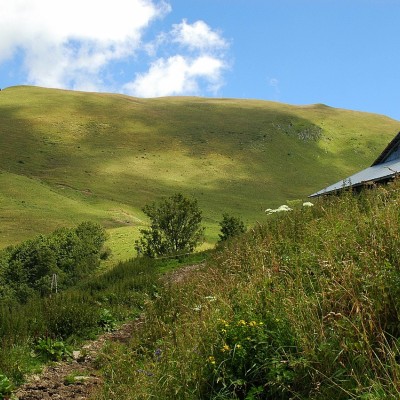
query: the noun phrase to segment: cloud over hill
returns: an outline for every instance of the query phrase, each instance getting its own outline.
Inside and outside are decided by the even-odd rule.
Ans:
[[[226,55],[228,44],[221,34],[202,21],[188,22],[184,20],[171,26],[169,32],[151,32],[153,25],[172,11],[171,5],[164,1],[142,0],[67,0],[12,0],[0,0],[3,17],[3,21],[0,25],[0,63],[17,59],[23,63],[22,75],[27,83],[41,86],[93,91],[116,91],[144,97],[161,96],[176,94],[198,94],[202,91],[215,92],[222,85],[223,71],[227,68]]]

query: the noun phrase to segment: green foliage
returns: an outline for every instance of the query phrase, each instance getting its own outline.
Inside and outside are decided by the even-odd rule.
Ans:
[[[120,399],[155,397],[161,400],[211,398],[215,400],[252,399],[301,399],[305,400],[400,399],[400,345],[400,252],[400,182],[391,185],[358,194],[349,193],[317,200],[313,207],[293,206],[291,211],[266,215],[264,223],[251,229],[247,235],[227,243],[209,262],[209,266],[190,276],[185,282],[159,290],[157,299],[147,304],[146,321],[132,339],[131,347],[120,349],[117,357],[104,363],[107,384],[100,396],[105,399],[112,398],[117,393]],[[160,347],[163,357],[155,362],[154,353]],[[119,382],[112,381],[117,373]]]
[[[86,250],[83,243],[77,235],[74,229],[62,228],[55,231],[50,237],[52,250],[55,252],[57,265],[61,271],[71,278],[79,274],[79,269],[78,264],[82,262],[85,258]]]
[[[60,340],[54,340],[48,337],[46,338],[38,339],[35,349],[36,354],[44,361],[60,361],[72,357],[72,350],[70,346],[66,345],[64,341]]]
[[[50,294],[50,280],[52,274],[58,272],[55,253],[51,249],[48,237],[40,235],[35,239],[24,242],[18,246],[14,247],[9,253],[8,263],[8,267],[5,274],[6,278],[6,282],[15,292],[17,299],[21,302],[26,302],[28,297],[36,292],[42,295]]]
[[[44,300],[44,314],[45,322],[49,332],[55,337],[59,337],[65,339],[74,335],[84,337],[88,335],[91,331],[95,331],[98,325],[98,312],[92,298],[86,293],[75,290],[73,291],[68,291]]]
[[[172,256],[178,256],[193,252],[196,247],[203,241],[204,228],[201,225],[202,217],[202,213],[198,206],[197,200],[184,197],[182,194],[176,194],[157,203],[154,202],[144,207],[143,211],[151,220],[150,228],[141,230],[142,237],[136,243],[136,247],[137,251],[149,257]]]
[[[0,301],[9,301],[16,300],[21,303],[26,303],[28,299],[36,295],[46,296],[55,291],[55,278],[57,282],[57,289],[62,290],[93,272],[99,265],[102,248],[107,236],[105,229],[96,223],[90,222],[83,222],[74,229],[61,228],[49,235],[42,235],[0,252],[0,283],[3,283],[0,293]]]
[[[114,329],[117,324],[128,318],[137,318],[141,313],[146,302],[155,297],[158,289],[160,273],[180,265],[177,259],[171,266],[171,260],[154,260],[146,258],[137,258],[117,265],[107,271],[83,278],[73,286],[47,297],[31,296],[25,304],[3,298],[0,302],[0,370],[16,385],[22,384],[27,373],[37,372],[39,363],[68,355],[69,343],[80,343],[82,339],[94,338],[97,333]],[[42,355],[33,357],[38,352]]]
[[[4,375],[2,374],[0,374],[0,400],[6,399],[10,398],[11,394],[12,394],[13,386],[9,379]]]
[[[111,248],[107,246],[102,251],[100,255],[100,259],[104,261],[110,259],[112,252]]]
[[[100,224],[89,221],[80,223],[75,230],[75,232],[78,237],[82,242],[87,252],[95,255],[99,254],[108,236],[104,228]]]
[[[230,398],[251,398],[257,391],[257,395],[271,399],[289,399],[304,375],[304,366],[288,325],[279,319],[270,317],[267,321],[253,320],[247,321],[236,317],[233,321],[220,320],[218,328],[219,332],[219,337],[214,347],[213,355],[208,356],[213,383],[212,397],[218,398],[222,394]]]
[[[243,221],[238,217],[232,216],[225,213],[222,219],[219,224],[221,229],[220,228],[221,233],[219,235],[219,241],[222,242],[239,235],[245,232],[246,228]]]
[[[107,332],[111,332],[111,331],[115,330],[117,321],[116,320],[111,311],[107,309],[103,309],[100,314],[100,317],[98,321],[98,325],[102,328],[101,329]]]

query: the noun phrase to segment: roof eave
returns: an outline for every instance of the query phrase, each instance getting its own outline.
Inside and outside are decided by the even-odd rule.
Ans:
[[[369,185],[373,185],[374,183],[388,181],[393,179],[400,174],[400,172],[393,172],[393,173],[380,177],[376,178],[355,183],[356,184],[345,184],[345,181],[340,181],[331,186],[337,186],[333,189],[329,190],[324,190],[320,191],[308,196],[309,198],[313,198],[325,195],[337,194],[344,190],[350,189],[355,189]],[[340,187],[338,187],[339,182],[344,184]]]
[[[400,143],[400,131],[394,138],[386,147],[376,160],[375,160],[371,166],[375,166],[375,165],[383,163],[390,152],[392,148],[393,148],[398,144]]]

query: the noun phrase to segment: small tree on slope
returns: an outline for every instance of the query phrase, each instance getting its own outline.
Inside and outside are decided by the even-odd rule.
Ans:
[[[140,239],[135,242],[135,247],[139,254],[143,254],[150,257],[169,256],[175,256],[193,252],[197,245],[203,242],[204,238],[204,229],[201,225],[202,217],[202,213],[198,206],[196,199],[189,199],[180,194],[176,194],[158,203],[154,202],[144,207],[143,211],[150,219],[151,223],[149,229],[144,229],[140,231],[142,235]]]
[[[221,228],[221,232],[219,235],[219,242],[223,242],[231,238],[239,235],[246,232],[246,228],[243,222],[239,217],[235,217],[225,213],[222,219],[219,224]]]

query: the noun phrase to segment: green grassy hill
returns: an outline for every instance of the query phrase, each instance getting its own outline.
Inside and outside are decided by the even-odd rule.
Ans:
[[[7,88],[0,93],[0,247],[24,240],[36,234],[49,232],[60,226],[69,226],[83,220],[98,221],[110,229],[112,246],[119,258],[132,254],[133,238],[145,221],[141,208],[147,203],[178,191],[196,197],[204,213],[208,243],[215,241],[218,234],[218,223],[223,212],[239,215],[249,224],[265,219],[264,209],[284,204],[287,200],[302,198],[370,164],[399,130],[400,122],[378,115],[336,109],[321,105],[299,107],[265,101],[225,99],[177,98],[139,99],[121,95],[86,93],[23,86]]]

